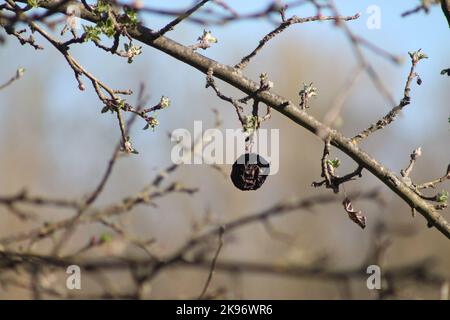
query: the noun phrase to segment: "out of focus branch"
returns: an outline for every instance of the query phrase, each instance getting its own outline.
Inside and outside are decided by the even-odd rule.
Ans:
[[[18,68],[15,75],[5,83],[1,85],[0,86],[0,90],[1,90],[7,87],[13,83],[15,81],[21,79],[25,71],[25,69],[23,68]]]

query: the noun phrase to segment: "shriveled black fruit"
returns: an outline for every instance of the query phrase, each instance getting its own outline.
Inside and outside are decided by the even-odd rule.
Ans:
[[[235,162],[232,167],[231,175],[230,176],[233,183],[238,189],[246,191],[251,190],[256,190],[262,186],[270,172],[270,166],[268,162],[261,156],[257,154],[253,153],[247,153],[240,156]]]

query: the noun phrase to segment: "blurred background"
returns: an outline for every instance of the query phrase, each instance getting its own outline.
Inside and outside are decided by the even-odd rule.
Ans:
[[[21,44],[10,36],[0,48],[0,78],[2,83],[12,76],[19,66],[27,69],[24,77],[0,92],[0,195],[11,195],[25,188],[31,193],[58,198],[80,198],[96,186],[119,138],[116,117],[110,113],[100,114],[102,106],[90,84],[86,82],[87,91],[79,91],[73,73],[62,56],[40,37],[36,36],[37,42],[46,48],[42,52]],[[393,124],[365,140],[361,146],[387,167],[398,173],[408,165],[410,153],[419,146],[423,151],[412,174],[413,182],[426,182],[442,176],[450,162],[449,78],[439,73],[450,66],[449,28],[438,5],[427,14],[419,13],[401,19],[401,14],[417,5],[420,1],[335,1],[342,15],[361,13],[361,19],[347,22],[352,31],[387,51],[404,57],[405,63],[397,65],[365,49],[365,54],[397,102],[402,98],[404,85],[410,66],[407,52],[422,49],[430,58],[420,62],[417,71],[424,82],[420,87],[413,83],[411,104]],[[434,258],[433,270],[445,277],[450,277],[450,243],[438,230],[427,228],[425,220],[419,215],[412,219],[409,206],[364,170],[363,178],[345,185],[347,192],[380,188],[387,205],[382,207],[368,201],[355,201],[353,206],[364,211],[367,218],[367,229],[361,229],[348,218],[339,200],[334,205],[318,206],[313,213],[299,210],[270,221],[277,230],[289,235],[293,243],[286,243],[270,235],[260,222],[240,229],[227,238],[219,260],[308,265],[323,256],[327,257],[326,267],[335,270],[361,266],[374,244],[374,231],[378,223],[411,230],[410,236],[392,236],[392,243],[386,253],[383,267],[403,266],[430,257]],[[260,211],[288,197],[305,197],[332,192],[321,188],[311,188],[311,182],[320,180],[320,162],[323,146],[319,139],[274,111],[271,120],[264,123],[262,127],[280,129],[280,169],[257,191],[243,192],[235,188],[229,179],[207,165],[184,165],[168,179],[201,189],[192,196],[177,194],[158,200],[158,208],[142,206],[118,218],[135,236],[152,237],[158,241],[150,248],[155,255],[167,255],[188,240],[208,215],[214,223],[228,221]],[[178,128],[193,130],[194,120],[202,120],[204,129],[215,126],[213,108],[219,110],[223,120],[222,128],[240,128],[232,105],[217,99],[211,89],[205,89],[205,76],[196,70],[150,47],[144,46],[143,53],[129,65],[126,60],[99,50],[90,44],[71,48],[72,55],[88,70],[113,88],[138,90],[141,83],[145,83],[150,105],[157,104],[162,94],[171,98],[171,107],[158,113],[159,125],[154,132],[140,130],[145,124],[138,118],[130,134],[139,154],[119,159],[107,187],[94,206],[101,207],[134,194],[151,181],[159,171],[170,165],[171,142],[167,134]],[[357,63],[346,34],[332,22],[312,22],[292,26],[269,43],[252,61],[245,73],[256,81],[262,72],[267,72],[276,92],[296,102],[303,83],[313,82],[319,96],[311,101],[311,114],[321,120],[347,82]],[[216,271],[209,290],[224,289],[223,298],[268,299],[335,299],[344,298],[337,283],[321,280],[252,273],[228,273]],[[268,19],[255,19],[207,27],[220,41],[201,53],[220,62],[233,65],[254,49],[260,39],[275,27]],[[391,107],[365,74],[345,102],[338,127],[345,135],[353,136],[387,113]],[[149,297],[153,299],[195,297],[202,290],[208,270],[181,267],[165,271],[153,280]],[[400,288],[398,298],[439,299],[440,290],[410,281]],[[185,45],[194,44],[205,27],[185,21],[167,36]],[[4,237],[30,228],[34,223],[23,223],[0,206],[0,236]],[[78,248],[107,229],[94,223],[79,229],[69,247]],[[271,1],[253,0],[245,1],[231,0],[226,2],[241,14],[262,10]],[[377,294],[367,289],[365,279],[351,280],[351,298],[372,299]],[[381,10],[381,29],[367,29],[367,7],[376,4]],[[193,1],[148,1],[144,5],[165,8],[188,8]],[[46,222],[70,217],[70,212],[52,209],[38,211]],[[172,18],[145,14],[142,18],[150,28],[158,29]],[[0,287],[0,298],[28,298],[27,290]],[[356,167],[353,161],[333,148],[331,157],[339,157],[343,163],[338,172],[346,173]],[[126,290],[130,284],[127,275],[112,274],[115,285]],[[310,6],[302,6],[288,13],[303,16],[313,15],[316,11]],[[222,92],[238,97],[243,95],[218,80]],[[48,253],[49,243],[42,241],[32,248],[37,252]],[[82,289],[95,291],[97,284],[83,277]],[[109,254],[100,248],[92,256]],[[450,220],[448,209],[441,213]],[[134,94],[129,102],[137,102]],[[230,165],[222,168],[229,173]]]

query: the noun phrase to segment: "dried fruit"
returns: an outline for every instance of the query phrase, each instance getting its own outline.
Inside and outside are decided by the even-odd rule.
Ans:
[[[252,190],[256,190],[262,186],[270,172],[270,166],[268,162],[261,156],[257,154],[253,153],[247,153],[240,156],[235,162],[232,167],[231,175],[230,176],[233,183],[238,189],[245,191]]]

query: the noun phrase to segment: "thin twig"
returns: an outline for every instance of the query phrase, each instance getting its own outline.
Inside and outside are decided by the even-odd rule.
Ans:
[[[168,32],[174,29],[174,27],[184,20],[191,16],[194,13],[211,0],[203,0],[184,13],[180,15],[172,21],[158,31],[154,34],[155,38],[162,36]]]
[[[207,280],[200,295],[199,296],[199,300],[203,299],[207,291],[213,275],[218,258],[220,252],[223,245],[223,240],[224,228],[221,228],[219,234],[219,244],[213,259],[211,263],[211,267],[208,276]]]
[[[249,54],[241,59],[239,63],[235,65],[235,69],[243,69],[247,66],[250,61],[264,46],[267,43],[276,36],[284,31],[285,29],[294,24],[299,24],[314,21],[324,21],[328,20],[341,21],[346,21],[355,20],[359,18],[360,14],[356,14],[353,16],[314,16],[305,18],[301,18],[294,16],[284,21],[275,29],[262,38],[259,43],[257,47]]]
[[[405,85],[403,97],[398,105],[393,108],[384,117],[373,124],[368,128],[364,130],[352,138],[353,142],[357,143],[366,138],[371,134],[385,127],[395,120],[404,107],[410,104],[411,99],[410,95],[412,80],[418,76],[415,71],[418,63],[421,59],[417,56],[420,54],[420,49],[419,51],[411,55],[411,66],[410,71],[408,75],[407,80]],[[418,84],[422,83],[418,79]]]

